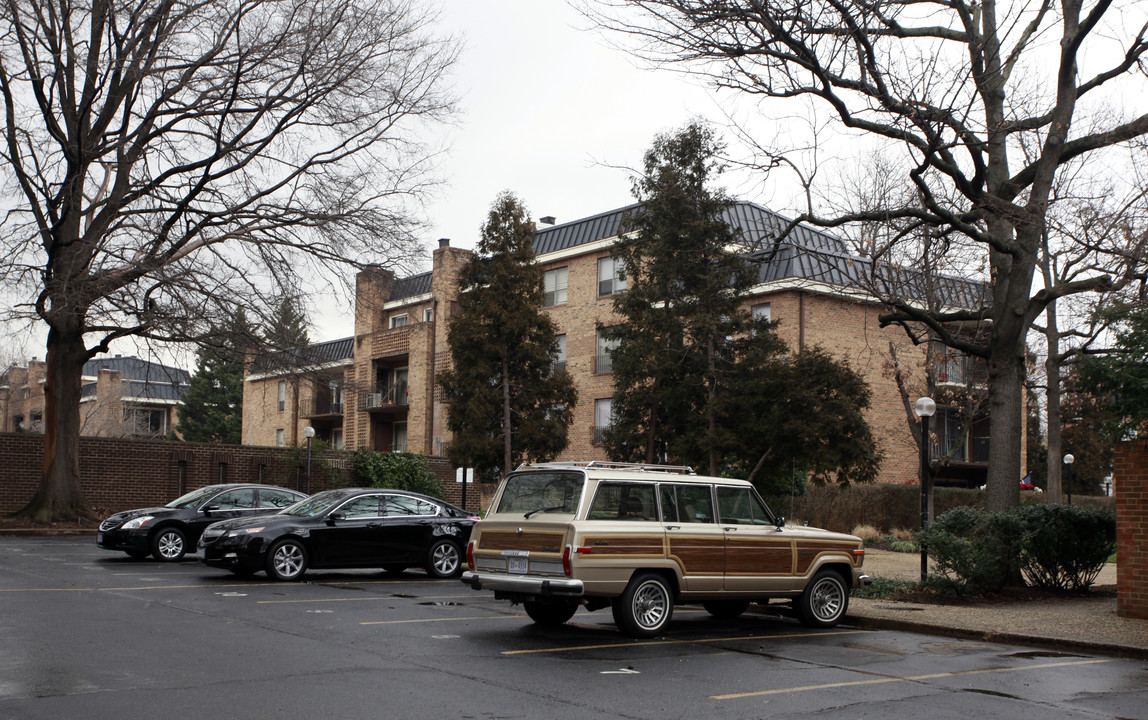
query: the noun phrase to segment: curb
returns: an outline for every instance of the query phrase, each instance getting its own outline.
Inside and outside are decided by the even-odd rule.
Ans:
[[[0,528],[0,537],[16,537],[23,536],[36,537],[59,536],[93,536],[97,533],[97,529],[77,528],[42,528],[29,527],[25,528]]]
[[[1107,643],[1092,642],[1060,638],[1035,636],[996,631],[952,627],[920,622],[861,616],[847,614],[845,622],[862,629],[894,630],[1000,643],[1027,645],[1052,649],[1110,655],[1138,659],[1148,659],[1148,648]]]

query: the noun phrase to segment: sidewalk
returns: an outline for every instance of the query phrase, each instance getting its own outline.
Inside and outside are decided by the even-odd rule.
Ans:
[[[846,622],[860,627],[893,629],[1002,642],[1035,645],[1070,650],[1143,658],[1148,658],[1148,620],[1122,617],[1116,614],[1115,595],[1074,597],[997,603],[975,601],[969,604],[948,605],[859,598],[851,598]],[[920,576],[920,555],[874,550],[867,550],[864,568],[869,576],[903,580],[918,580]],[[1116,567],[1109,563],[1101,572],[1094,587],[1116,586]]]

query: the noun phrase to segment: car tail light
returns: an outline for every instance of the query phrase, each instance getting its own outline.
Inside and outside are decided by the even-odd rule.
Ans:
[[[570,577],[572,576],[571,551],[571,546],[567,545],[564,550],[562,559],[563,569],[565,576]]]
[[[469,541],[467,548],[467,563],[470,570],[475,570],[474,547],[475,543],[473,541]]]

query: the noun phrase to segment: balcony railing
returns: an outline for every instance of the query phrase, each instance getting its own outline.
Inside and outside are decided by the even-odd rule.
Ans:
[[[316,400],[312,405],[310,416],[341,415],[344,413],[344,407],[342,402],[335,402],[328,400]]]
[[[600,354],[596,356],[595,371],[597,373],[612,373],[612,356],[609,354]]]
[[[605,434],[609,426],[599,426],[593,426],[593,432],[592,445],[600,445],[604,444],[604,440]]]
[[[400,384],[392,387],[385,392],[377,393],[370,393],[365,396],[365,405],[367,410],[388,408],[395,407],[406,407],[408,404],[408,386],[405,384]]]

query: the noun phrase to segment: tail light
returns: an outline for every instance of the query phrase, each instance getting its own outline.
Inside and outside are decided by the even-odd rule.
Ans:
[[[564,550],[562,560],[563,569],[565,576],[570,577],[572,576],[572,571],[571,554],[572,556],[571,546],[567,545]]]
[[[475,570],[476,568],[474,556],[474,548],[475,544],[474,541],[469,541],[467,548],[467,565],[470,570]]]

